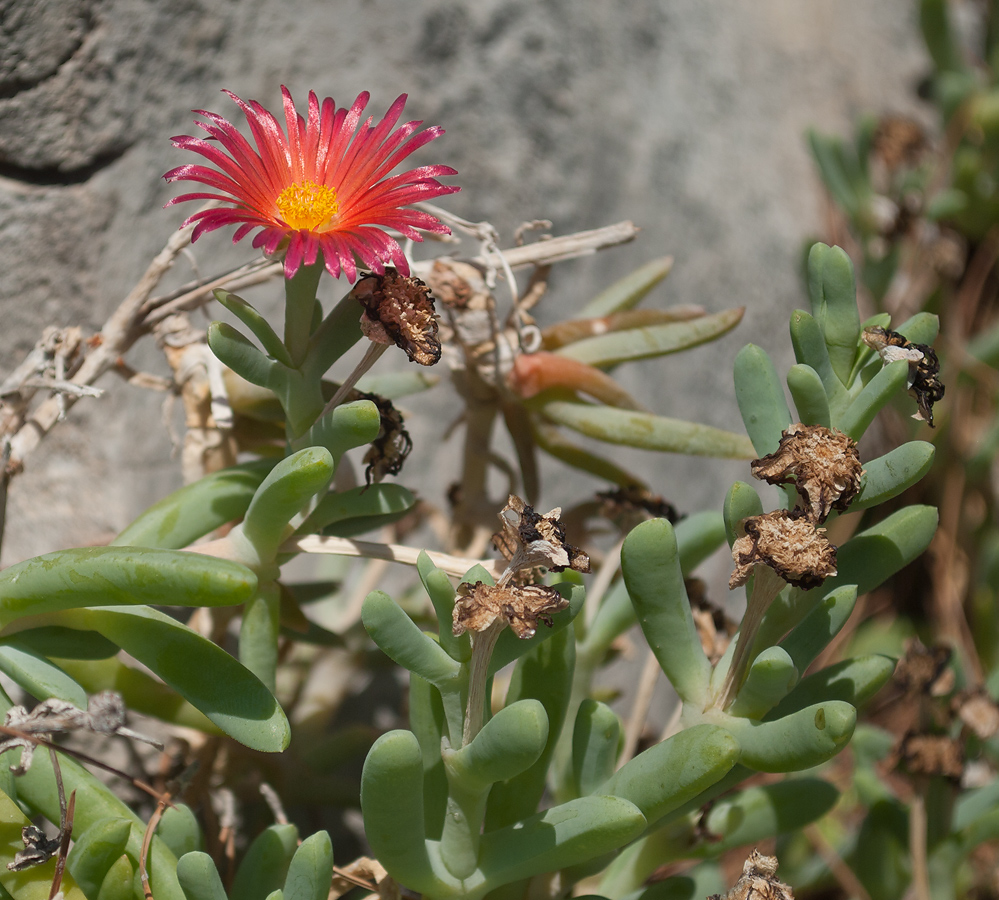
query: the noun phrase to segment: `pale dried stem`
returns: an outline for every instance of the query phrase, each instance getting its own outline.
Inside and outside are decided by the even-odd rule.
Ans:
[[[623,765],[634,756],[646,722],[654,693],[661,671],[658,661],[653,652],[649,649],[640,677],[639,683],[625,731],[624,747],[619,759],[619,766]]]
[[[403,545],[380,543],[335,537],[306,536],[286,542],[281,548],[281,553],[312,553],[385,560],[411,566],[416,566],[421,550]],[[500,571],[495,560],[461,557],[428,550],[428,556],[437,567],[451,576],[460,577],[475,565],[482,565],[493,578],[498,577]],[[224,539],[189,548],[189,550],[207,555],[222,555],[218,546],[225,543]]]
[[[283,271],[283,264],[263,259],[241,266],[213,278],[200,280],[178,292],[160,297],[150,299],[143,308],[145,325],[150,326],[157,324],[174,313],[189,311],[213,299],[213,290],[223,287],[231,291],[264,283],[280,275]]]
[[[767,610],[779,592],[785,587],[786,583],[770,568],[764,565],[756,565],[752,593],[748,599],[747,608],[736,639],[736,644],[731,663],[720,694],[720,701],[717,705],[721,709],[727,709],[735,699],[744,682],[752,661],[751,655],[759,628]]]
[[[499,635],[507,625],[505,620],[497,619],[484,630],[471,633],[471,643],[472,653],[469,669],[469,690],[463,728],[462,747],[467,746],[482,728],[485,704],[488,698],[486,688],[488,677],[488,668],[492,653]]]
[[[871,900],[869,893],[851,868],[847,865],[815,824],[805,826],[803,832],[806,838],[826,865],[847,896],[856,900]]]
[[[624,540],[622,537],[607,554],[586,593],[585,608],[585,622],[587,630],[592,626],[601,602],[619,568],[621,555]]]
[[[139,860],[139,872],[145,900],[154,900],[150,885],[147,864],[149,850],[156,829],[167,805],[167,799],[161,799],[149,820],[142,841]]]
[[[909,832],[910,854],[912,862],[912,882],[911,889],[916,900],[931,900],[927,856],[927,819],[924,793],[918,788],[909,807]]]
[[[164,248],[154,259],[142,277],[125,299],[105,323],[100,332],[98,345],[86,356],[70,382],[78,386],[92,384],[115,364],[119,356],[142,334],[139,326],[141,309],[157,285],[180,253],[190,242],[193,226],[189,226],[173,234]],[[18,468],[77,398],[63,393],[48,398],[42,403],[11,438],[10,464]]]
[[[640,229],[629,221],[622,221],[602,228],[555,237],[550,239],[482,255],[468,259],[470,263],[488,268],[503,267],[503,262],[513,270],[528,266],[545,265],[592,254],[603,249],[629,242],[636,237]],[[444,221],[482,239],[482,230],[484,223],[476,223],[462,219],[432,204],[423,203],[415,205]]]

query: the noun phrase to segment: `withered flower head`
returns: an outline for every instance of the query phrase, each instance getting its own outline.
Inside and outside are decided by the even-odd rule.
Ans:
[[[896,768],[902,768],[911,775],[936,775],[958,781],[964,772],[964,751],[961,741],[944,734],[911,733],[903,736],[885,760],[884,765],[889,771]]]
[[[938,379],[940,366],[935,351],[929,345],[910,342],[901,334],[879,327],[871,327],[864,330],[862,338],[865,343],[877,352],[885,364],[904,359],[909,363],[908,385],[910,395],[916,400],[919,412],[913,417],[927,422],[933,428],[933,405],[944,397],[945,387]]]
[[[395,344],[405,351],[411,360],[425,366],[435,365],[442,357],[433,297],[428,287],[418,278],[402,275],[395,269],[387,267],[383,275],[371,274],[359,280],[353,290],[353,294],[365,309],[361,319],[361,330],[371,341],[383,344]]]
[[[880,120],[872,137],[871,148],[872,155],[881,160],[891,172],[903,166],[910,167],[917,166],[929,145],[926,133],[922,126],[912,118],[896,115],[887,115]]]
[[[631,485],[597,493],[597,497],[601,502],[601,516],[620,525],[625,530],[630,531],[633,526],[648,518],[665,518],[673,525],[681,518],[675,507],[662,496],[653,494],[650,490],[640,485]]]
[[[777,879],[776,874],[779,865],[776,857],[768,857],[754,849],[744,864],[742,875],[733,887],[724,895],[716,894],[709,896],[708,900],[763,900],[794,900],[792,889]]]
[[[555,588],[541,585],[513,586],[502,587],[476,582],[475,584],[463,583],[458,586],[453,613],[453,634],[458,636],[468,631],[483,632],[498,620],[505,620],[520,640],[534,637],[539,620],[551,627],[551,615],[568,607],[568,603]]]
[[[403,416],[388,399],[376,394],[357,391],[357,396],[374,402],[380,417],[380,428],[378,436],[371,444],[363,460],[367,465],[365,473],[367,486],[380,481],[387,475],[398,475],[413,446],[412,440],[404,425]]]
[[[822,529],[818,529],[806,518],[783,509],[766,514],[747,518],[743,523],[745,534],[737,539],[731,549],[736,566],[728,582],[731,589],[746,583],[755,565],[767,565],[784,581],[804,589],[810,589],[822,583],[825,578],[836,574],[836,547],[827,540]]]
[[[583,573],[590,571],[589,559],[586,554],[566,542],[564,526],[560,520],[561,508],[557,507],[542,516],[516,495],[510,494],[507,504],[499,514],[503,530],[493,536],[493,543],[509,562],[508,571],[543,566],[558,572],[570,568]]]
[[[778,449],[773,453],[751,462],[753,476],[774,485],[793,484],[810,511],[812,524],[822,524],[832,510],[845,510],[859,491],[863,471],[855,442],[845,434],[818,425],[806,426],[797,422],[782,433]]]

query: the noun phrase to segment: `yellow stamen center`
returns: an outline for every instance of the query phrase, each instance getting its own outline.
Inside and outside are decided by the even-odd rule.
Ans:
[[[320,230],[321,226],[328,225],[331,218],[338,214],[338,205],[336,192],[332,188],[310,181],[294,183],[285,188],[276,199],[276,206],[281,219],[292,229]]]

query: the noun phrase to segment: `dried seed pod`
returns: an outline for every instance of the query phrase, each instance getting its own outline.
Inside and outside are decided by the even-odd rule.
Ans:
[[[544,566],[555,571],[561,571],[569,567],[583,573],[591,571],[588,555],[566,542],[564,526],[560,520],[561,508],[557,507],[542,515],[537,513],[534,508],[515,495],[510,494],[507,504],[499,514],[503,530],[493,536],[493,543],[509,562],[508,570],[514,572],[520,569]]]
[[[823,523],[832,510],[844,511],[860,490],[863,471],[855,441],[841,432],[831,430],[820,425],[806,426],[798,422],[783,432],[777,451],[751,462],[753,476],[774,485],[793,484],[810,512],[810,522],[816,525]]]
[[[568,607],[568,601],[554,588],[540,585],[514,586],[491,586],[478,581],[474,584],[463,583],[458,586],[453,613],[453,632],[457,637],[467,631],[483,632],[497,621],[505,621],[519,638],[526,639],[534,636],[539,621],[552,626],[551,615]]]
[[[378,436],[371,444],[363,459],[367,467],[365,473],[366,483],[370,485],[375,482],[380,482],[387,475],[398,475],[413,447],[412,440],[404,424],[403,416],[388,398],[375,394],[356,391],[357,396],[372,401],[378,409],[380,420],[380,428]]]
[[[938,379],[940,366],[936,353],[929,345],[910,342],[901,334],[876,326],[865,329],[862,335],[863,341],[877,352],[885,364],[904,359],[909,363],[908,387],[910,395],[916,400],[919,412],[913,417],[926,421],[933,428],[933,405],[944,397],[945,387]]]
[[[763,900],[793,900],[793,894],[790,887],[776,879],[778,864],[776,857],[768,857],[754,849],[744,864],[742,875],[732,889],[724,895],[711,895],[708,900]]]
[[[733,543],[732,553],[736,566],[729,580],[730,589],[745,584],[755,565],[766,565],[787,583],[806,589],[816,587],[828,577],[836,574],[836,547],[827,540],[823,529],[817,529],[808,518],[785,510],[777,510],[766,514],[747,518],[742,525],[745,533]]]
[[[365,309],[361,322],[361,329],[370,340],[383,344],[395,344],[405,351],[411,360],[425,366],[435,365],[440,359],[442,353],[433,297],[427,285],[418,278],[400,275],[394,268],[387,268],[384,275],[371,274],[359,280],[352,293]]]

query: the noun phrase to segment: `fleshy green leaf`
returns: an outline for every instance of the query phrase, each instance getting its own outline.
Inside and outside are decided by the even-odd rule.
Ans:
[[[221,322],[212,322],[208,329],[207,339],[210,348],[218,359],[243,378],[255,385],[277,391],[283,381],[280,363],[268,358],[243,335],[227,323]]]
[[[552,422],[562,425],[594,439],[650,450],[725,458],[748,459],[756,455],[750,442],[743,436],[716,428],[653,414],[564,400],[545,400],[541,398],[538,404],[539,411]]]
[[[787,375],[787,384],[796,408],[798,421],[807,425],[821,425],[826,428],[830,427],[830,416],[829,401],[823,384],[817,372],[809,365],[798,364],[790,368]]]
[[[856,710],[850,704],[840,701],[825,701],[774,721],[761,723],[753,720],[730,717],[725,725],[735,736],[742,750],[741,763],[759,771],[770,772],[790,772],[811,768],[832,758],[848,743],[856,723]]]
[[[668,275],[672,268],[673,258],[668,256],[652,260],[616,282],[586,304],[579,310],[575,317],[581,319],[602,316],[619,311],[632,309],[661,281]]]
[[[896,660],[886,656],[876,654],[843,661],[821,670],[805,678],[769,715],[768,719],[778,719],[809,706],[829,700],[841,700],[855,707],[861,706],[875,694],[893,675]]]
[[[486,833],[482,838],[479,860],[481,871],[496,886],[544,872],[555,871],[599,856],[620,847],[637,837],[645,828],[647,821],[635,805],[621,798],[606,796],[587,796],[549,809],[513,826]]]
[[[716,802],[711,808],[705,823],[714,840],[702,846],[701,855],[715,856],[732,848],[748,844],[756,844],[782,834],[793,833],[828,813],[838,800],[839,793],[833,785],[821,779],[804,777],[784,780],[773,784],[752,786]]]
[[[156,604],[186,606],[216,606],[240,604],[252,597],[257,587],[257,578],[248,568],[230,561],[188,552],[128,547],[89,547],[59,551],[30,559],[0,571],[0,624],[5,626],[19,617],[90,606],[113,604]]]
[[[263,316],[251,305],[247,301],[235,294],[221,289],[213,290],[216,299],[250,329],[270,356],[290,368],[294,367],[286,347]]]
[[[860,492],[850,505],[850,511],[865,509],[876,506],[898,495],[922,479],[932,466],[935,450],[932,444],[921,441],[911,441],[897,447],[888,453],[864,464],[864,481]]]
[[[694,625],[679,563],[677,543],[673,527],[664,519],[654,519],[642,523],[632,530],[623,544],[621,559],[623,577],[645,636],[660,665],[684,702],[704,705],[711,669]]]
[[[287,718],[272,694],[256,677],[218,646],[165,614],[144,607],[130,608],[97,608],[66,611],[59,619],[63,625],[97,631],[117,644],[200,710],[216,725],[233,738],[251,748],[266,752],[278,752],[286,747],[290,737]]]
[[[584,796],[595,792],[599,786],[607,781],[612,775],[620,749],[621,722],[611,708],[600,702],[587,698],[579,706],[573,731],[572,748],[573,786],[577,796]]]
[[[180,550],[219,527],[244,515],[255,492],[276,462],[272,459],[265,459],[234,466],[208,475],[174,492],[147,509],[111,542],[116,546],[137,546]]]
[[[650,826],[720,780],[739,760],[740,746],[726,729],[707,724],[700,724],[686,729],[641,753],[621,767],[598,791],[627,799],[640,809]]]
[[[289,866],[297,848],[298,831],[293,824],[276,824],[267,828],[256,837],[248,849],[237,871],[230,894],[231,900],[264,900],[283,884]]]
[[[715,340],[735,327],[741,321],[745,307],[730,310],[685,321],[612,332],[580,340],[559,348],[556,352],[560,355],[601,368],[611,367],[626,362],[656,357],[684,350]]]
[[[848,383],[857,352],[860,333],[860,318],[857,306],[853,267],[849,257],[842,248],[818,243],[811,248],[808,258],[808,283],[813,315],[822,329],[833,369],[844,386]]]
[[[71,703],[79,709],[86,709],[88,701],[85,691],[68,675],[60,668],[46,658],[11,638],[5,645],[0,646],[0,670],[19,685],[31,695],[40,700],[55,698]]]
[[[737,355],[734,368],[735,393],[745,427],[755,449],[755,456],[763,456],[776,450],[782,433],[792,423],[782,387],[773,363],[765,351],[754,344],[747,344]]]

